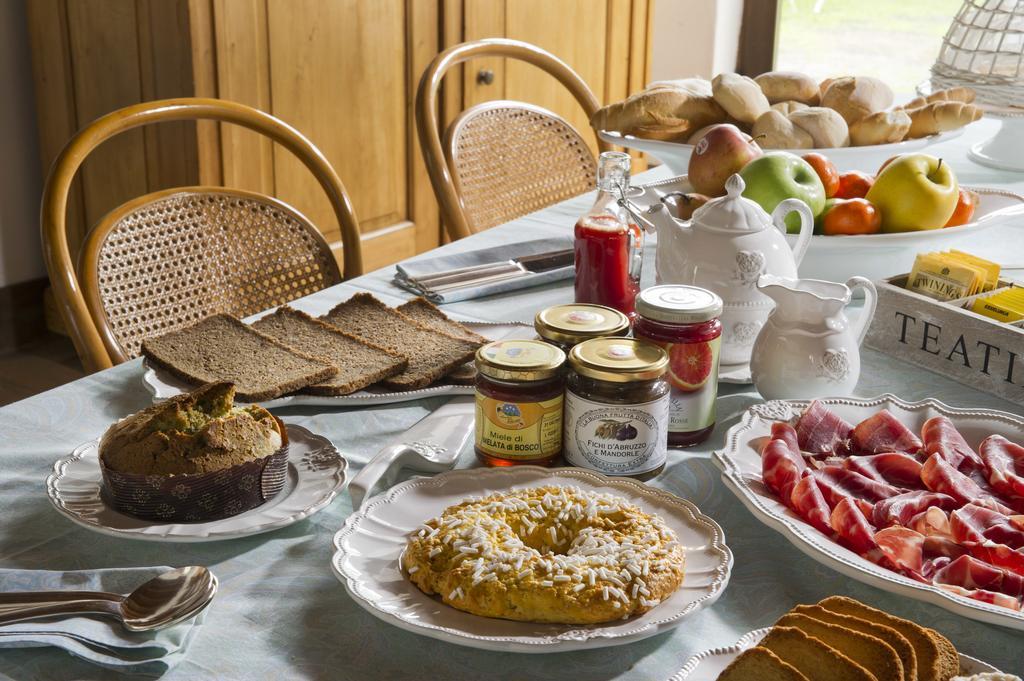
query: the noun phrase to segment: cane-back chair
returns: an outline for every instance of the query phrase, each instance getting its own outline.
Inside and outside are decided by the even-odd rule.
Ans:
[[[132,128],[165,121],[208,119],[241,125],[269,137],[299,158],[315,177],[328,197],[341,228],[345,277],[362,274],[362,261],[358,224],[344,186],[323,154],[294,128],[265,112],[234,102],[199,97],[148,102],[127,107],[101,117],[78,132],[59,155],[45,185],[41,217],[44,252],[51,283],[63,319],[87,371],[98,370],[137,356],[143,339],[179,328],[220,311],[244,317],[339,283],[343,277],[324,237],[306,217],[281,201],[259,193],[219,187],[200,186],[161,190],[134,199],[110,211],[85,237],[76,265],[68,245],[66,220],[68,197],[74,176],[86,157],[105,140]]]
[[[502,57],[524,61],[546,71],[570,91],[589,119],[600,105],[583,79],[558,57],[529,43],[503,39],[489,39],[456,45],[436,55],[422,76],[416,98],[416,122],[424,158],[449,236],[456,240],[593,189],[597,162],[580,133],[561,117],[546,109],[522,102],[502,100],[487,102],[464,110],[442,134],[438,116],[438,94],[444,75],[456,65],[481,57]],[[598,148],[605,151],[609,145],[597,139]]]

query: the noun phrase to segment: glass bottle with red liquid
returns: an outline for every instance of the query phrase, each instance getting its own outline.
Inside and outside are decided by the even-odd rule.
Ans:
[[[580,218],[575,227],[575,302],[604,305],[620,311],[632,318],[635,314],[635,297],[639,292],[643,250],[643,232],[618,202],[628,192],[630,179],[630,156],[621,152],[603,152],[599,158],[597,174],[598,196],[592,208]]]

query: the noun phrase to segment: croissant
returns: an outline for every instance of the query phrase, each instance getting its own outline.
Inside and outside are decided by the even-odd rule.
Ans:
[[[983,112],[974,105],[961,102],[947,101],[936,101],[912,110],[907,111],[911,120],[911,125],[906,137],[912,139],[956,129],[964,126],[981,118]]]
[[[972,103],[975,98],[975,91],[967,87],[955,87],[936,91],[925,97],[918,96],[899,107],[908,110],[916,109],[933,102],[946,101],[968,103]]]
[[[908,113],[900,109],[896,109],[889,111],[882,111],[871,114],[857,121],[849,126],[851,142],[853,146],[875,145],[893,143],[901,141],[911,127],[912,121]]]

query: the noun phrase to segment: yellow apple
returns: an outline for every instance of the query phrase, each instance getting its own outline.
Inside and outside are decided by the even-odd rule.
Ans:
[[[948,222],[956,207],[959,196],[958,182],[949,164],[931,155],[916,153],[898,156],[885,166],[866,195],[866,199],[880,210],[883,232],[900,232],[937,229],[941,228]]]

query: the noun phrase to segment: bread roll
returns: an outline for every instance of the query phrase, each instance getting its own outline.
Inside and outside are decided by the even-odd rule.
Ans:
[[[975,91],[967,87],[955,87],[934,92],[926,97],[917,97],[902,105],[901,108],[908,110],[919,108],[929,103],[941,101],[950,101],[968,103],[972,103],[975,98]]]
[[[591,120],[591,125],[597,130],[617,131],[624,134],[634,134],[638,128],[671,124],[673,120],[678,121],[683,120],[688,122],[690,129],[695,129],[724,120],[725,112],[711,97],[694,95],[676,87],[658,87],[636,93],[623,101],[609,105],[595,112]]]
[[[813,138],[809,133],[798,127],[783,114],[774,110],[769,110],[760,116],[753,125],[751,134],[758,145],[765,149],[808,149],[813,147]]]
[[[770,108],[769,102],[757,83],[748,77],[733,73],[723,73],[715,77],[712,82],[713,99],[724,109],[727,114],[741,123],[752,124],[759,117]]]
[[[821,99],[822,106],[834,109],[841,114],[848,125],[868,115],[889,108],[893,101],[893,94],[889,86],[879,79],[868,77],[845,77],[834,80],[828,87]]]
[[[833,109],[822,107],[809,107],[791,113],[788,118],[794,125],[808,133],[813,139],[814,148],[832,148],[849,146],[850,138],[847,124],[841,115]]]
[[[828,88],[839,77],[833,77],[831,78],[827,78],[821,81],[819,85],[819,99],[824,96],[825,93]]]
[[[771,105],[771,110],[777,111],[786,116],[795,111],[807,108],[809,105],[796,101],[783,101]]]
[[[693,95],[710,97],[712,94],[711,82],[702,78],[685,78],[680,79],[655,81],[647,85],[645,89],[648,90],[668,87],[682,90]]]
[[[905,137],[911,126],[911,118],[905,111],[898,109],[888,111],[882,111],[871,114],[857,121],[848,127],[852,146],[862,146],[884,144],[899,142]]]
[[[688,120],[673,118],[665,118],[649,125],[641,125],[633,129],[632,134],[637,137],[647,139],[667,141],[680,141],[684,140],[691,129],[691,125]]]
[[[788,101],[794,101],[809,105],[817,105],[819,101],[819,91],[817,82],[808,75],[791,71],[770,71],[757,76],[754,80],[760,87],[770,104]]]
[[[911,121],[911,124],[906,138],[916,138],[956,129],[981,118],[982,112],[979,108],[973,105],[960,102],[944,101],[937,101],[907,112]]]

